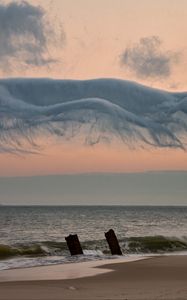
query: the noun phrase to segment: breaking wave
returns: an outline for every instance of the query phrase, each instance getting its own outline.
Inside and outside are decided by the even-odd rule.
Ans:
[[[155,147],[160,147],[185,148],[185,143],[187,132],[187,93],[173,93],[143,86],[133,82],[116,79],[100,79],[79,81],[71,80],[29,79],[2,79],[0,82],[0,152],[31,152],[37,149],[36,141],[38,137],[45,135],[54,135],[67,140],[79,135],[83,136],[86,143],[90,145],[104,141],[111,141],[112,137],[122,140],[126,145],[146,144]]]
[[[180,251],[187,251],[187,237],[179,238],[175,237],[153,236],[145,236],[143,237],[130,237],[122,239],[119,239],[119,241],[123,254],[145,254],[164,253]],[[0,245],[0,258],[1,260],[14,257],[18,257],[22,256],[27,257],[57,256],[68,256],[69,252],[66,243],[64,242],[44,241],[46,242],[39,242],[28,244],[4,245]],[[97,256],[102,255],[110,255],[110,253],[106,240],[94,240],[90,241],[86,241],[81,243],[85,255],[95,255]]]

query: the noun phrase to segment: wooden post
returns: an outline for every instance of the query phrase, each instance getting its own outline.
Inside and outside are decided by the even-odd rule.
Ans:
[[[78,255],[83,254],[83,251],[80,243],[77,234],[72,235],[70,234],[69,236],[65,237],[65,239],[67,243],[69,250],[72,256],[74,255]]]
[[[119,245],[117,238],[113,229],[110,229],[109,231],[105,233],[105,236],[111,251],[111,254],[114,255],[122,255],[122,252]]]

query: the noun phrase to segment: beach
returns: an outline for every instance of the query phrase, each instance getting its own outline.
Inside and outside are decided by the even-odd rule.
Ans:
[[[187,256],[183,255],[172,255],[170,256],[159,256],[133,261],[114,260],[102,262],[96,262],[82,263],[70,264],[72,267],[66,267],[65,271],[60,272],[59,266],[48,266],[14,270],[0,271],[0,299],[5,300],[54,300],[65,299],[88,300],[105,299],[116,300],[120,299],[127,300],[155,300],[159,299],[170,300],[187,300]],[[92,273],[82,271],[92,269]],[[26,275],[25,280],[20,276],[24,275],[24,271]],[[70,279],[58,279],[61,277]],[[54,269],[58,270],[55,275]],[[50,272],[53,277],[50,279]],[[28,274],[33,274],[30,278]],[[63,265],[60,266],[63,271]],[[49,279],[45,279],[47,275]],[[39,275],[42,278],[39,280]],[[13,274],[14,278],[10,276]]]

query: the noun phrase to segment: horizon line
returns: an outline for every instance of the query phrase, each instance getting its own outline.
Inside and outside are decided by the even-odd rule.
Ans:
[[[4,176],[0,176],[0,179],[13,179],[20,178],[20,179],[24,178],[43,177],[51,177],[70,176],[75,176],[94,175],[135,175],[155,173],[186,173],[187,171],[187,169],[180,170],[176,169],[171,170],[165,169],[163,170],[149,170],[139,171],[115,172],[105,172],[101,171],[95,172],[88,172],[72,173],[74,172],[66,173],[57,173],[43,174],[25,175],[14,176],[10,175]]]

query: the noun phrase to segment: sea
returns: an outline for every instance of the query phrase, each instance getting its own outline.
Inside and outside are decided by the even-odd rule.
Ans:
[[[114,230],[118,239],[124,257],[136,255],[187,254],[187,207],[170,206],[8,206],[0,205],[0,270],[46,265],[58,264],[94,260],[99,260],[113,258],[110,252],[104,233],[110,229]],[[81,243],[84,254],[75,256],[70,255],[65,239],[70,234],[77,234]]]

